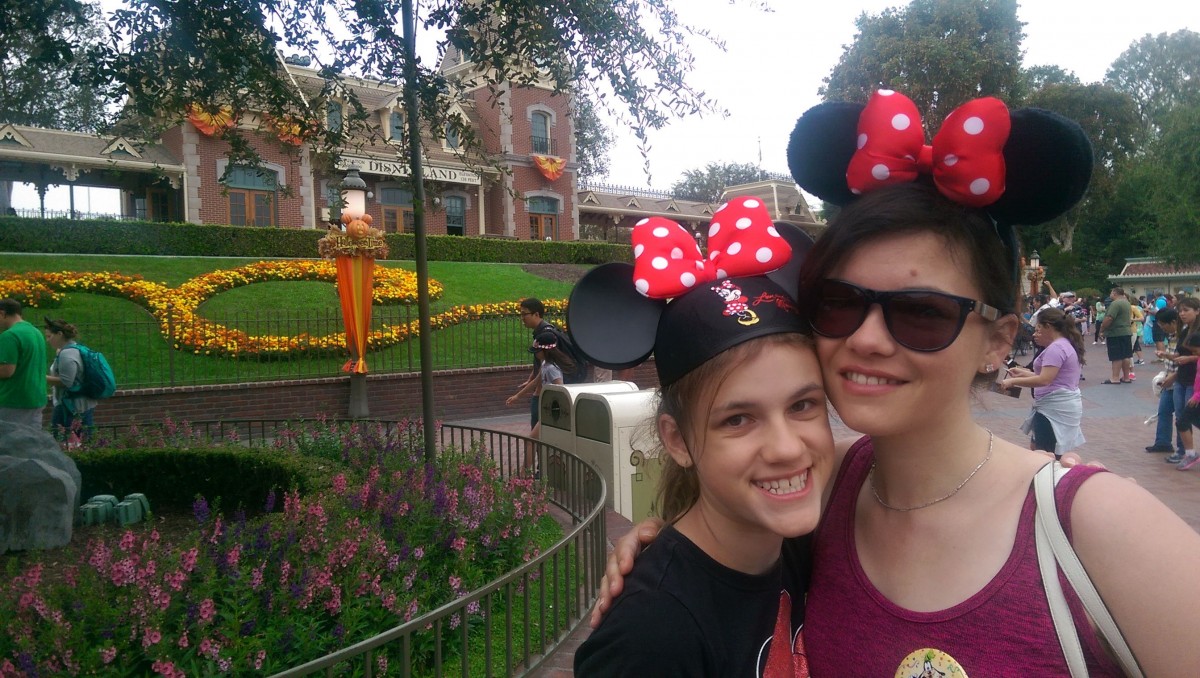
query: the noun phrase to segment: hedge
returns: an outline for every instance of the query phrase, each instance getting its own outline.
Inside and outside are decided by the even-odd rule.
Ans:
[[[135,221],[43,219],[0,216],[0,252],[194,256],[223,256],[269,258],[312,258],[317,256],[317,241],[324,233],[323,229],[308,230],[268,227],[252,227]],[[614,261],[632,261],[630,246],[603,242],[581,241],[529,241],[493,238],[432,235],[427,237],[428,260],[497,263],[534,263],[599,264]],[[415,259],[415,237],[411,234],[388,234],[389,259],[410,260]]]
[[[108,493],[120,497],[132,493],[146,494],[152,511],[183,513],[190,511],[197,494],[206,497],[210,502],[219,498],[222,508],[231,511],[241,507],[252,515],[263,511],[268,493],[274,489],[278,498],[277,507],[282,506],[282,493],[294,487],[305,493],[328,486],[329,465],[311,457],[265,448],[252,448],[230,445],[225,447],[104,449],[83,451],[72,455],[83,479],[82,498]]]

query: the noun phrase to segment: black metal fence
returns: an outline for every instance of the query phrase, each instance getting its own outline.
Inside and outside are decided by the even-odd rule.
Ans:
[[[223,316],[204,314],[185,326],[172,319],[161,323],[146,312],[138,321],[78,323],[82,342],[104,353],[113,368],[120,389],[132,389],[339,376],[350,355],[340,337],[345,328],[339,308],[303,312],[271,309]],[[448,319],[447,326],[434,330],[431,336],[434,369],[442,370],[529,364],[530,332],[516,316],[500,316],[460,322]],[[371,373],[406,373],[420,370],[420,349],[417,334],[417,309],[406,306],[383,306],[373,310],[372,329],[383,333],[368,348],[367,363]],[[244,343],[269,344],[275,348],[265,351],[249,351]]]

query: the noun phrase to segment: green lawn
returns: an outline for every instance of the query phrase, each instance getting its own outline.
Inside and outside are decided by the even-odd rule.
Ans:
[[[122,388],[178,384],[217,383],[337,374],[346,356],[287,358],[269,362],[220,358],[170,349],[151,314],[130,301],[92,294],[70,293],[58,309],[28,309],[25,317],[39,326],[44,315],[64,319],[79,326],[83,342],[107,354]],[[201,306],[200,313],[206,318],[255,334],[295,335],[304,332],[321,335],[340,331],[342,323],[334,284],[310,281],[257,283],[218,294]],[[429,262],[430,276],[444,286],[443,298],[430,304],[433,315],[461,304],[513,301],[528,296],[559,300],[568,296],[571,286],[524,272],[520,265],[453,262]],[[4,255],[2,269],[9,272],[44,271],[113,271],[175,286],[194,276],[217,269],[238,267],[259,260],[247,258],[148,257],[76,255],[20,255]],[[515,317],[466,323],[432,333],[435,369],[527,363],[528,333]],[[368,363],[372,372],[411,371],[420,366],[416,339],[369,354]],[[374,307],[373,326],[416,320],[416,306]],[[379,262],[412,270],[413,262]]]

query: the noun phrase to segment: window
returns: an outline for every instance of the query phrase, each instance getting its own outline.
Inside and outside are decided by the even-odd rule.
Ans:
[[[465,231],[466,213],[466,199],[460,196],[446,196],[444,200],[446,219],[447,235],[464,235]]]
[[[343,122],[343,109],[341,103],[334,101],[329,101],[327,104],[327,128],[332,131],[341,131]]]
[[[459,149],[461,142],[459,131],[450,124],[448,124],[445,131],[446,133],[445,144],[447,148],[454,150]]]
[[[328,221],[335,223],[339,222],[341,211],[341,194],[336,182],[332,181],[326,181],[325,197],[328,207]]]
[[[557,239],[556,229],[559,201],[555,198],[540,196],[533,196],[527,200],[527,210],[529,214],[530,232],[530,238],[536,240]]]
[[[403,141],[405,128],[403,115],[397,111],[392,111],[389,117],[389,140],[397,143]]]
[[[412,206],[413,196],[411,190],[395,187],[378,187],[379,201],[382,206],[383,222],[383,230],[388,233],[397,233],[412,232],[414,228],[414,219]]]
[[[262,170],[257,168],[235,165],[227,169],[224,183],[228,188],[229,212],[229,223],[235,225],[273,226],[276,222],[274,211],[277,177],[274,172]]]
[[[539,111],[533,113],[531,118],[532,134],[531,142],[532,152],[540,154],[552,154],[552,147],[550,137],[550,119],[548,114]]]

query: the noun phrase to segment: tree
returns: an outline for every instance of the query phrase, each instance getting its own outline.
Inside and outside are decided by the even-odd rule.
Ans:
[[[772,177],[771,173],[751,163],[717,163],[713,162],[700,169],[685,170],[681,179],[672,184],[671,192],[674,197],[711,203],[717,202],[725,188],[735,185],[765,180]]]
[[[1028,235],[1043,233],[1064,252],[1072,251],[1075,233],[1089,201],[1102,200],[1111,195],[1116,176],[1124,164],[1137,150],[1140,144],[1142,128],[1137,107],[1131,97],[1106,85],[1095,83],[1090,85],[1070,84],[1051,84],[1033,93],[1028,100],[1029,105],[1053,111],[1079,123],[1092,143],[1095,162],[1089,193],[1083,202],[1053,221],[1027,230]],[[1027,240],[1032,246],[1045,248],[1046,244],[1035,236]]]
[[[1106,75],[1106,82],[1116,89],[1128,94],[1137,102],[1147,129],[1154,133],[1176,105],[1200,103],[1200,33],[1184,29],[1172,34],[1147,35],[1134,43],[1114,61]]]
[[[574,99],[574,118],[576,141],[576,150],[579,167],[578,173],[580,180],[607,175],[609,163],[608,155],[613,143],[613,136],[604,124],[596,110],[595,104],[587,94],[579,94]]]
[[[1135,176],[1142,189],[1134,198],[1139,209],[1138,219],[1139,233],[1155,254],[1174,264],[1200,264],[1200,179],[1200,104],[1179,105],[1162,118],[1161,135],[1152,143],[1148,153],[1140,161],[1135,169]]]
[[[1038,65],[1023,70],[1022,74],[1025,81],[1025,91],[1035,93],[1051,85],[1081,85],[1080,80],[1074,73],[1056,65]]]
[[[950,111],[965,101],[982,96],[996,96],[1008,101],[1020,101],[1025,82],[1020,71],[1022,24],[1017,18],[1015,0],[982,0],[971,2],[952,0],[913,0],[907,7],[888,9],[877,15],[862,14],[856,21],[858,31],[819,91],[826,101],[865,101],[878,88],[890,88],[904,93],[916,103],[927,132],[936,131]]]
[[[35,0],[31,2],[8,3],[0,19],[0,124],[7,123],[96,133],[107,125],[103,98],[89,86],[84,71],[87,62],[82,56],[86,50],[100,43],[103,31],[102,15],[97,5],[61,3],[56,0]],[[0,181],[0,214],[11,205],[12,181]]]

